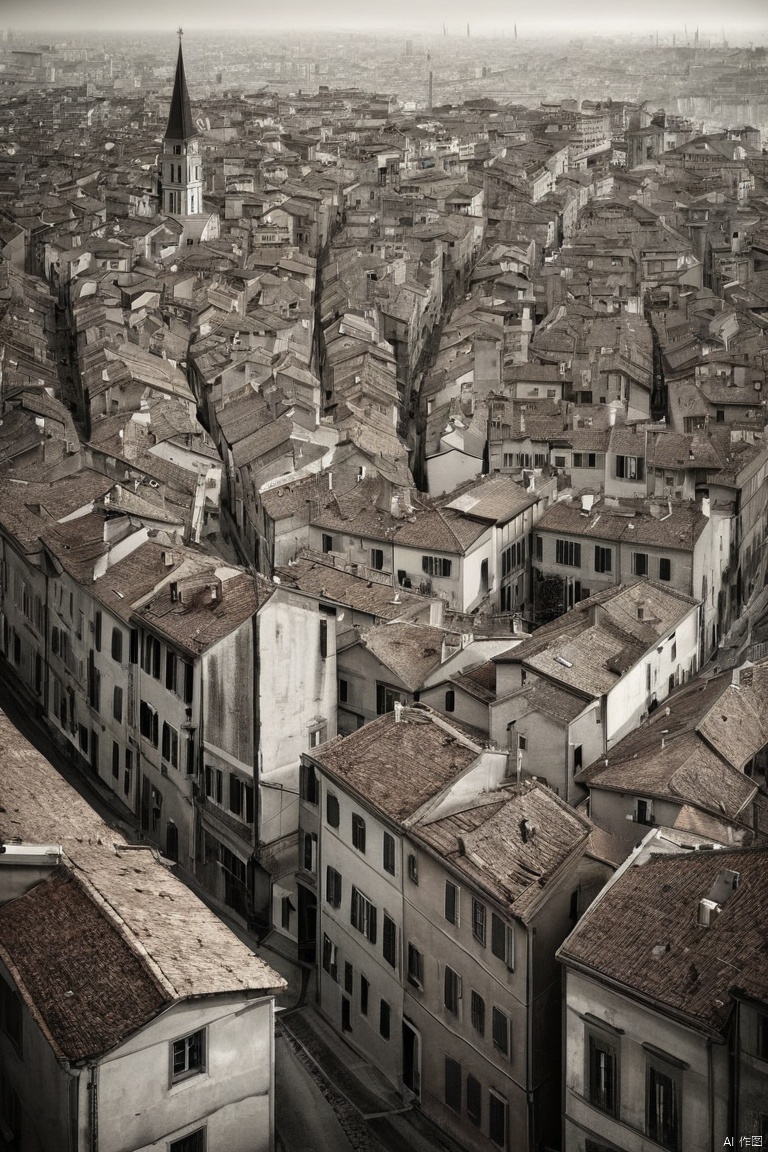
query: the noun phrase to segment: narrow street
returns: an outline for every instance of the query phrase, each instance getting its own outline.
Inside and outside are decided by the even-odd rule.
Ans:
[[[359,1145],[353,1146],[347,1138],[332,1106],[285,1038],[278,1030],[275,1043],[275,1118],[278,1152],[354,1152]]]

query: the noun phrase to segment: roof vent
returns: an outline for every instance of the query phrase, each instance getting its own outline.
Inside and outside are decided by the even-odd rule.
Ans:
[[[532,822],[527,819],[523,819],[520,823],[520,830],[522,839],[525,844],[532,840],[536,832],[536,827]]]
[[[554,658],[555,661],[564,667],[569,669],[573,667],[573,663],[561,656],[557,654]]]

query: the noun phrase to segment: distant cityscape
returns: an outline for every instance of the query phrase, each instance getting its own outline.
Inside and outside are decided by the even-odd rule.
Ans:
[[[646,33],[552,36],[509,18],[494,32],[450,12],[431,29],[212,32],[180,27],[175,35],[5,30],[0,41],[0,1152],[696,1152],[768,1145],[768,147],[768,49],[742,30],[682,23]]]

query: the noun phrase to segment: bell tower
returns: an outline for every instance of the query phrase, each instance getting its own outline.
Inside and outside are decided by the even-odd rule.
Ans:
[[[163,143],[162,164],[162,212],[168,215],[181,216],[198,215],[204,212],[202,192],[202,168],[197,131],[193,122],[185,74],[181,42],[183,30],[178,28],[179,45],[174,85],[168,121]]]

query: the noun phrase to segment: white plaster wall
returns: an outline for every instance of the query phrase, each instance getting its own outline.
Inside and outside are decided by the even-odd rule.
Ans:
[[[99,1069],[99,1152],[136,1152],[165,1147],[169,1138],[206,1123],[208,1128],[208,1148],[239,1152],[270,1152],[272,1143],[273,1067],[273,999],[248,999],[244,993],[225,997],[209,997],[181,1002],[161,1015],[101,1062]],[[170,1045],[174,1040],[207,1026],[206,1071],[175,1084],[170,1083]]]

